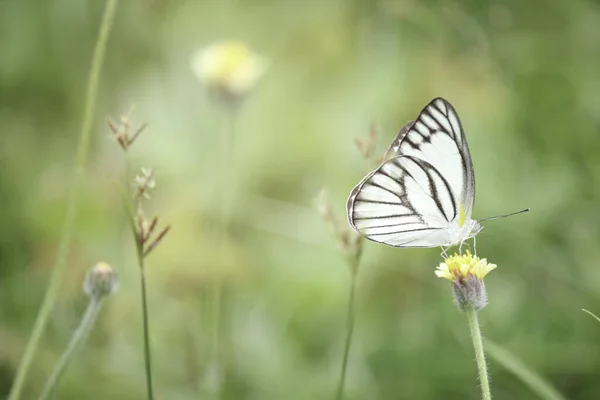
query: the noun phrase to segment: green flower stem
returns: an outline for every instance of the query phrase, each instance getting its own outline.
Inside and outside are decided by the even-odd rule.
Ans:
[[[142,306],[143,326],[144,358],[147,394],[147,399],[153,400],[153,390],[151,360],[148,307],[145,271],[145,259],[144,248],[136,220],[137,213],[140,206],[138,197],[133,195],[131,191],[131,167],[129,155],[125,150],[125,168],[124,177],[125,186],[122,192],[123,201],[127,217],[135,244],[136,256],[140,275],[141,297]]]
[[[218,242],[219,256],[222,262],[225,258],[227,236],[230,227],[232,204],[236,182],[236,149],[235,145],[236,135],[236,119],[237,108],[233,105],[226,105],[226,114],[228,126],[227,131],[222,135],[221,146],[221,151],[219,163],[221,172],[223,173],[222,181],[227,183],[221,187],[217,188],[217,198],[219,203],[220,221],[220,226],[218,230]],[[215,270],[214,273],[214,281],[212,289],[212,341],[211,345],[212,349],[211,360],[213,369],[211,378],[216,380],[210,383],[216,386],[209,389],[215,390],[212,394],[217,398],[220,391],[220,366],[221,362],[220,358],[221,316],[221,312],[223,297],[223,285],[220,272]]]
[[[74,169],[75,174],[68,198],[67,210],[62,231],[57,258],[52,271],[49,284],[21,362],[19,366],[9,395],[7,400],[17,400],[21,398],[27,375],[54,304],[60,287],[66,266],[66,260],[77,212],[80,188],[85,172],[85,167],[89,151],[94,112],[96,104],[100,75],[105,55],[107,43],[117,6],[119,0],[107,0],[94,52],[87,84],[82,122]]]
[[[481,387],[483,400],[492,400],[490,389],[489,378],[487,371],[487,366],[485,358],[482,336],[478,320],[477,313],[473,307],[469,306],[466,310],[467,318],[468,318],[471,335],[475,352],[477,365],[478,365],[479,379]]]
[[[352,341],[355,322],[355,299],[357,268],[352,268],[352,272],[347,312],[347,331],[340,376],[336,398],[338,400],[342,400],[344,396],[344,389],[346,377],[348,360]]]
[[[152,375],[150,346],[148,314],[148,310],[145,277],[145,270],[143,260],[138,257],[139,260],[141,288],[143,316],[143,327],[144,349],[145,371],[146,375],[147,397],[149,400],[153,400],[153,392]]]
[[[136,246],[136,256],[140,273],[141,297],[142,305],[143,327],[144,355],[147,395],[147,399],[152,400],[153,398],[153,391],[152,376],[151,359],[148,308],[145,272],[144,251],[139,232],[138,232],[134,213],[131,207],[131,204],[125,200],[126,206],[126,210],[128,214],[128,218]],[[128,165],[125,170],[129,170]],[[126,197],[130,199],[132,197],[128,196]]]
[[[132,205],[132,195],[130,189],[130,171],[131,169],[128,154],[125,153],[126,160],[125,165],[125,189],[124,202],[132,234],[135,244],[137,261],[140,275],[141,297],[142,306],[143,326],[144,358],[147,394],[147,399],[151,400],[154,398],[153,393],[153,387],[151,361],[150,339],[149,328],[149,319],[146,284],[145,269],[145,259],[144,248],[136,222],[137,209],[139,211],[139,199],[135,197]]]
[[[82,319],[78,327],[74,333],[66,349],[62,355],[53,372],[49,379],[48,379],[40,396],[39,395],[39,400],[45,400],[49,398],[56,387],[59,381],[79,347],[83,342],[94,325],[97,316],[103,304],[103,298],[92,298],[89,303]]]

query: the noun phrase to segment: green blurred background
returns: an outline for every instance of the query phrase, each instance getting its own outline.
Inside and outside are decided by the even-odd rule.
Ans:
[[[159,399],[202,399],[210,355],[210,292],[216,276],[224,283],[222,334],[223,399],[332,399],[337,383],[345,333],[345,313],[350,274],[333,236],[311,204],[321,188],[327,187],[338,218],[344,221],[346,195],[369,170],[355,148],[354,137],[365,137],[372,122],[379,126],[378,152],[383,152],[401,126],[435,96],[447,98],[459,112],[469,141],[477,178],[475,219],[531,207],[529,214],[488,223],[478,239],[478,253],[499,266],[486,280],[491,303],[480,314],[484,335],[514,354],[570,399],[600,399],[600,324],[580,309],[600,310],[600,3],[591,1],[455,1],[332,0],[132,1],[119,4],[103,72],[88,171],[65,281],[32,368],[24,399],[36,396],[76,326],[88,301],[80,288],[87,268],[102,259],[119,271],[120,290],[108,300],[87,345],[65,377],[57,399],[139,399],[145,397],[139,284],[134,249],[118,192],[124,161],[105,124],[106,116],[118,117],[134,104],[137,118],[149,124],[132,151],[134,165],[155,167],[157,187],[147,210],[173,229],[147,263],[155,387]],[[0,396],[7,394],[43,297],[58,246],[82,112],[85,84],[104,1],[4,1],[0,6]],[[479,399],[476,369],[466,319],[452,304],[449,284],[432,273],[441,260],[438,249],[394,249],[368,242],[358,278],[356,331],[348,370],[347,399]],[[217,169],[220,139],[228,131],[227,113],[207,95],[189,68],[192,53],[221,38],[242,40],[271,62],[266,75],[243,104],[237,117],[237,150],[231,157],[239,175],[234,189],[224,182]],[[214,200],[218,191],[235,192],[235,210],[225,258],[216,253],[213,223],[219,205]],[[494,399],[537,399],[533,391],[493,359],[489,359]]]

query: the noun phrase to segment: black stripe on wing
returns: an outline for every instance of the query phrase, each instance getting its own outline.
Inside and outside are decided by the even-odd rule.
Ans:
[[[399,154],[398,152],[401,143],[404,139],[409,130],[411,129],[415,121],[408,121],[400,130],[396,137],[386,152],[384,159],[384,161]]]
[[[352,219],[355,221],[366,220],[373,220],[383,218],[396,218],[411,217],[415,215],[415,214],[410,213],[407,213],[403,214],[390,214],[379,216],[366,216],[360,217],[356,216]]]
[[[437,231],[445,229],[445,224],[441,221],[449,222],[455,218],[457,211],[454,196],[447,181],[430,163],[417,157],[411,156],[399,156],[388,160],[377,169],[364,178],[351,192],[347,203],[348,219],[351,226],[356,230],[372,240],[387,244],[388,239],[378,240],[377,237],[385,236],[400,239],[397,235],[410,235],[405,240],[413,241],[415,232]],[[412,204],[407,193],[407,180],[414,182],[413,189],[421,191],[433,201],[436,210],[435,215],[423,215],[416,211],[420,204]],[[440,221],[440,226],[431,226],[434,220]],[[399,201],[390,201],[390,194]],[[381,185],[386,181],[389,186]]]
[[[425,228],[420,228],[408,230],[404,230],[396,231],[381,233],[376,233],[369,235],[372,236],[386,235],[395,234],[401,234],[417,232],[424,231],[438,230],[441,228],[431,227],[423,227]]]
[[[424,107],[415,121],[410,121],[404,125],[386,152],[386,160],[395,155],[404,155],[403,147],[407,147],[418,151],[423,143],[431,143],[432,137],[438,134],[443,134],[447,135],[458,144],[458,148],[462,150],[467,148],[461,123],[455,110],[452,105],[442,98],[436,98]]]
[[[397,167],[390,169],[386,168],[388,161],[362,180],[351,192],[347,202],[348,221],[354,229],[369,236],[369,229],[379,227],[378,225],[424,225],[423,222],[406,197],[403,174],[403,170]],[[370,222],[377,223],[372,226]],[[384,185],[387,181],[388,186]]]
[[[437,134],[443,134],[447,135],[453,140],[459,144],[460,149],[463,145],[464,137],[460,121],[455,110],[448,102],[441,98],[436,98],[429,103],[421,112],[411,128],[406,134],[405,139],[411,141],[413,144],[407,143],[412,147],[417,149],[422,142],[428,143],[431,142],[433,136]],[[402,156],[402,145],[400,145],[398,153]]]
[[[386,153],[386,159],[390,158],[389,154],[393,151],[396,156],[409,155],[417,156],[439,167],[435,159],[431,159],[431,155],[426,155],[424,146],[432,143],[437,135],[445,135],[455,143],[459,154],[462,171],[462,184],[460,188],[456,188],[455,196],[459,199],[469,216],[474,204],[475,190],[475,179],[471,157],[460,119],[454,107],[448,102],[442,98],[435,98],[423,108],[416,120],[404,126]]]
[[[420,186],[424,193],[428,195],[434,202],[441,215],[443,215],[447,222],[450,222],[454,220],[458,214],[455,196],[448,182],[440,172],[432,165],[428,162],[415,156],[401,156],[393,160],[397,160],[397,163],[411,178],[415,182]],[[426,174],[427,180],[427,191],[417,179],[411,176],[406,166],[401,165],[400,161],[410,160],[420,168]],[[444,207],[442,196],[446,196],[450,203],[451,209]],[[438,187],[438,183],[442,184]]]

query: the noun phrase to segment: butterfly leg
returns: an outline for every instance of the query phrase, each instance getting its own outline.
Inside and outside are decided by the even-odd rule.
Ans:
[[[449,258],[448,257],[446,250],[444,247],[441,247],[442,252],[439,254],[445,259]]]
[[[473,240],[473,247],[474,255],[477,256],[476,243],[476,238],[474,235]]]
[[[459,246],[459,252],[462,256],[462,248],[463,244],[468,247],[469,251],[471,248],[471,247],[469,243],[468,243],[464,240],[462,241],[461,242]]]

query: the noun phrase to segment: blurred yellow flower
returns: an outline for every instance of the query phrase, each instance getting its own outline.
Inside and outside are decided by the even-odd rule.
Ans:
[[[468,249],[465,255],[458,255],[456,254],[447,258],[444,263],[440,263],[435,272],[436,276],[438,277],[447,279],[451,281],[462,281],[471,276],[475,277],[481,280],[491,271],[497,267],[495,264],[488,263],[486,259],[480,259],[479,257],[471,255]]]
[[[229,97],[238,98],[248,93],[265,73],[267,66],[266,60],[254,52],[243,43],[234,41],[221,41],[201,49],[192,56],[191,65],[192,71],[202,84],[209,88]]]

